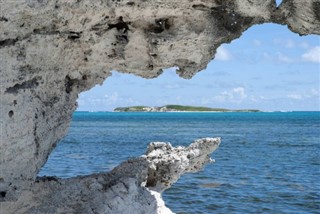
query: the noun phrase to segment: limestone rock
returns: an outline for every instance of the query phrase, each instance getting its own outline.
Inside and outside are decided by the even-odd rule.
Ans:
[[[150,144],[148,148],[147,154],[147,158],[151,163],[149,167],[148,173],[148,177],[146,186],[150,189],[158,192],[162,192],[166,189],[170,188],[170,186],[178,180],[181,175],[187,172],[196,172],[203,168],[205,164],[214,161],[210,158],[210,154],[219,146],[220,142],[220,138],[213,139],[211,138],[198,139],[187,148],[179,147],[176,148],[172,147],[170,143],[155,142]]]
[[[21,195],[17,201],[10,200],[10,195],[8,195],[6,200],[1,204],[1,211],[8,214],[57,214],[74,213],[81,214],[110,213],[125,214],[130,213],[135,214],[139,214],[143,213],[148,214],[167,214],[172,213],[165,205],[161,197],[161,193],[164,189],[168,188],[183,174],[189,172],[195,172],[201,169],[206,163],[210,162],[210,154],[217,149],[220,143],[220,138],[205,138],[197,140],[188,147],[180,147],[174,148],[168,143],[151,143],[148,148],[146,155],[126,161],[115,168],[109,173],[103,173],[67,179],[61,179],[54,177],[46,177],[38,178],[36,182],[22,192]],[[150,184],[151,179],[153,184],[157,184],[155,186]]]
[[[163,68],[178,67],[177,73],[183,78],[191,78],[194,74],[203,69],[214,56],[217,49],[222,43],[227,43],[241,36],[242,32],[255,24],[272,23],[288,25],[289,29],[302,35],[319,33],[320,26],[319,9],[320,0],[286,0],[277,8],[274,0],[118,0],[0,0],[0,149],[0,197],[7,195],[14,195],[19,199],[19,193],[33,185],[37,174],[46,161],[53,148],[66,133],[70,123],[72,114],[77,106],[76,101],[78,94],[102,82],[110,75],[112,70],[138,75],[147,78],[153,78],[161,74]]]

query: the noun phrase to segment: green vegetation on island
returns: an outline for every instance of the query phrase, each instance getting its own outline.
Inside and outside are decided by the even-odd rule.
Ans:
[[[143,112],[147,110],[144,110],[151,107],[146,106],[131,106],[129,107],[118,107],[113,110],[116,112]]]
[[[252,109],[233,110],[222,108],[214,108],[206,107],[194,106],[174,105],[167,105],[159,107],[140,106],[120,107],[115,108],[114,111],[117,112],[260,112],[260,110]]]

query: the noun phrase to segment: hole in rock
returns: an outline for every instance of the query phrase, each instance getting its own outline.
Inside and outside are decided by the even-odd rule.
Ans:
[[[276,0],[276,6],[279,7],[281,5],[282,1],[283,0]]]
[[[244,33],[241,38],[219,48],[215,60],[209,63],[207,69],[197,74],[190,80],[181,79],[175,73],[175,68],[168,69],[156,79],[147,80],[132,75],[113,72],[113,76],[107,79],[103,85],[94,87],[89,91],[80,94],[78,102],[79,107],[74,114],[69,133],[55,148],[39,175],[56,176],[63,178],[108,171],[130,157],[140,156],[144,153],[149,142],[159,141],[170,142],[174,145],[189,145],[195,138],[222,136],[220,148],[212,155],[217,163],[208,165],[201,171],[195,174],[187,174],[163,194],[166,205],[176,213],[186,212],[195,213],[231,213],[238,209],[245,213],[260,213],[267,209],[274,207],[294,213],[299,208],[293,204],[300,204],[299,199],[308,200],[303,202],[313,204],[313,192],[317,177],[312,171],[317,171],[317,139],[318,115],[311,112],[297,113],[279,111],[319,111],[319,61],[316,56],[320,47],[317,36],[300,37],[290,32],[283,26],[267,24],[253,27]],[[230,109],[258,109],[265,112],[174,113],[148,112],[112,112],[116,107],[137,106],[161,106],[170,104]],[[270,194],[278,199],[270,201]],[[306,196],[298,196],[304,190],[311,190],[302,193]]]
[[[14,115],[14,112],[11,110],[11,112],[10,110],[8,114],[10,118]]]
[[[0,195],[3,199],[6,195],[6,192],[2,191],[1,190]]]

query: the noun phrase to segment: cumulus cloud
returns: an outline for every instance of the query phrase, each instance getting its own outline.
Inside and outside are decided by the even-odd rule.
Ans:
[[[119,93],[115,92],[110,95],[106,94],[104,95],[105,99],[105,100],[108,104],[112,104],[117,102],[119,98],[118,94]]]
[[[311,89],[311,90],[306,91],[302,93],[298,93],[292,94],[287,95],[288,98],[295,100],[300,100],[312,98],[318,98],[319,100],[320,96],[320,90],[315,89]]]
[[[295,47],[296,46],[296,42],[291,39],[289,39],[277,38],[273,40],[273,42],[275,45],[284,47],[290,49]]]
[[[301,100],[303,98],[302,95],[298,94],[291,94],[287,96],[288,98],[296,100]]]
[[[219,95],[215,96],[214,99],[215,101],[224,102],[240,102],[244,100],[247,96],[246,92],[244,87],[236,87],[229,91],[224,91]]]
[[[278,52],[275,54],[270,54],[266,52],[263,53],[263,58],[264,60],[278,63],[290,63],[295,62],[293,61],[295,60],[290,57],[280,52]]]
[[[231,54],[227,49],[222,46],[220,46],[217,50],[217,52],[215,56],[215,58],[216,60],[227,61],[232,59],[232,55]]]
[[[122,106],[141,105],[140,101],[127,96],[123,96],[117,92],[114,92],[110,93],[97,95],[82,93],[80,95],[79,99],[77,100],[78,104],[78,110],[91,111],[101,111],[112,110],[116,107]]]
[[[289,57],[279,52],[278,54],[277,52],[277,60],[280,62],[290,63],[293,62],[293,61],[294,60]]]
[[[302,56],[302,60],[305,61],[316,63],[320,63],[320,46],[317,46],[309,50],[305,53]]]

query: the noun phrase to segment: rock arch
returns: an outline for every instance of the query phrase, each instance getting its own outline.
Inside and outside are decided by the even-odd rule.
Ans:
[[[320,34],[320,0],[284,0],[278,8],[274,0],[211,0],[178,1],[166,0],[139,1],[121,0],[20,0],[10,1],[0,0],[0,108],[0,123],[1,127],[0,138],[0,201],[19,201],[20,195],[33,188],[38,171],[45,162],[53,148],[66,133],[70,123],[72,112],[77,108],[76,100],[79,93],[101,83],[110,75],[112,69],[146,78],[153,78],[161,74],[163,68],[179,66],[178,74],[184,78],[190,78],[197,72],[203,69],[214,56],[217,48],[223,43],[227,43],[241,36],[242,32],[254,24],[273,23],[287,25],[290,30],[301,35]],[[6,206],[10,202],[1,202]]]

